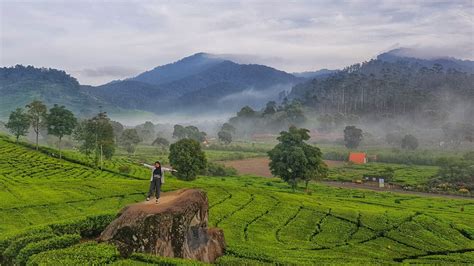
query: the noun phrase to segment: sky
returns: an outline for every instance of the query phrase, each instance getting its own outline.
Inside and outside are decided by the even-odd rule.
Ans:
[[[426,54],[457,57],[463,59],[474,59],[474,0],[458,1],[401,1],[276,1],[145,1],[58,1],[22,1],[0,0],[0,66],[11,66],[20,64],[61,69],[77,78],[81,84],[94,85],[104,84],[112,80],[122,79],[199,52],[238,56],[242,62],[264,64],[289,72],[311,71],[324,68],[336,69],[374,58],[377,54],[401,47],[416,49]]]

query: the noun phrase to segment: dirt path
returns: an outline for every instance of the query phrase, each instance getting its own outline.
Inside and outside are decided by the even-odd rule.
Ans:
[[[226,166],[235,168],[239,174],[244,174],[260,176],[267,177],[273,177],[268,166],[269,162],[269,159],[265,157],[261,157],[257,158],[252,158],[239,160],[225,161],[220,162]],[[387,191],[405,194],[415,195],[427,197],[440,197],[458,199],[474,199],[473,197],[453,195],[443,194],[426,193],[422,192],[408,191],[400,189],[396,189],[380,188],[368,185],[351,183],[352,182],[327,181],[322,182],[329,186],[336,187],[340,187],[354,189],[362,189],[376,191]],[[338,161],[333,161],[325,160],[326,164],[330,167],[336,167],[344,164],[344,162]]]

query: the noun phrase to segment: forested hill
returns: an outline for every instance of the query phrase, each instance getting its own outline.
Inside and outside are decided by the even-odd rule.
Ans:
[[[87,95],[80,91],[80,86],[77,80],[63,71],[49,68],[36,68],[32,66],[26,66],[18,65],[14,67],[6,67],[0,68],[0,118],[7,118],[10,112],[18,107],[23,107],[35,99],[40,100],[50,106],[54,104],[64,105],[78,114],[83,115],[87,115],[93,113],[98,110],[99,106],[107,106],[107,104],[90,96]]]
[[[381,117],[405,115],[412,117],[416,115],[438,119],[446,118],[449,114],[460,108],[464,111],[469,108],[469,112],[464,112],[465,119],[472,119],[474,96],[474,75],[454,69],[446,69],[440,64],[434,62],[428,68],[425,60],[423,65],[416,61],[402,59],[390,61],[378,59],[351,66],[324,79],[314,79],[295,86],[290,93],[290,97],[299,99],[307,106],[313,107],[323,113],[329,113],[338,112],[346,114],[355,114],[363,116]]]
[[[267,66],[254,64],[239,64],[214,55],[199,53],[173,63],[158,67],[132,78],[95,87],[84,88],[84,91],[88,94],[120,107],[127,108],[137,108],[158,113],[194,112],[215,112],[219,113],[224,109],[228,112],[236,111],[243,105],[262,106],[269,100],[273,100],[282,90],[288,90],[294,85],[304,80],[285,72]]]

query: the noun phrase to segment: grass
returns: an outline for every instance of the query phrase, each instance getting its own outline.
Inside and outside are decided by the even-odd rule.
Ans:
[[[403,186],[424,186],[437,172],[440,167],[434,166],[404,165],[402,164],[376,163],[368,163],[359,165],[355,164],[345,164],[342,166],[330,168],[328,176],[329,180],[346,181],[362,180],[364,175],[375,175],[382,172],[387,168],[391,168],[395,171],[393,180],[391,182]]]
[[[329,187],[317,184],[310,184],[311,194],[305,193],[302,188],[293,193],[288,185],[280,180],[248,176],[235,177],[203,177],[191,182],[186,182],[170,177],[162,189],[167,191],[185,187],[193,187],[205,190],[208,194],[210,207],[209,224],[223,229],[228,247],[225,255],[219,259],[218,264],[316,264],[376,264],[445,262],[474,264],[472,253],[474,249],[474,204],[472,200],[464,199],[430,198],[386,192],[361,191]],[[148,188],[148,170],[120,157],[105,164],[107,171],[101,171],[87,166],[77,154],[68,151],[66,158],[76,158],[78,163],[58,159],[21,145],[17,145],[4,138],[0,138],[0,232],[0,251],[4,253],[5,246],[11,244],[12,239],[24,239],[15,246],[18,259],[31,265],[48,264],[73,264],[78,261],[89,261],[96,264],[139,265],[163,264],[168,265],[193,264],[189,261],[162,258],[139,254],[126,259],[120,257],[113,246],[93,242],[77,244],[63,240],[79,232],[84,237],[84,223],[73,223],[68,221],[94,215],[108,214],[112,215],[129,203],[142,201]],[[56,223],[47,232],[41,231],[39,236],[28,236],[28,241],[18,235],[36,228]],[[127,175],[118,174],[116,166],[121,164],[127,164],[134,170]],[[75,226],[83,228],[75,231]]]

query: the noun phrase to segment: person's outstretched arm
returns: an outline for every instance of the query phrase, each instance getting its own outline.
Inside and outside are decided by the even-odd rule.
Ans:
[[[170,168],[162,167],[161,166],[162,170],[172,172],[177,172],[177,170]]]
[[[148,168],[153,169],[154,169],[154,166],[144,163],[142,165]]]

